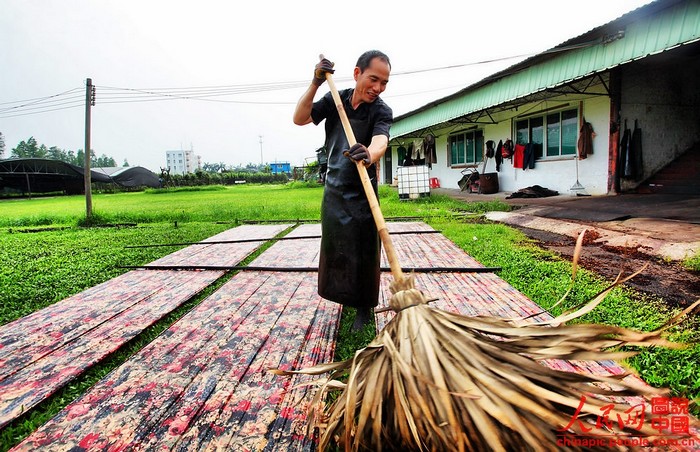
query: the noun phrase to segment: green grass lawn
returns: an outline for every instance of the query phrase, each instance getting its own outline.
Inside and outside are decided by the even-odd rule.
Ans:
[[[320,197],[318,189],[294,190],[291,197],[290,188],[284,185],[265,185],[265,195],[261,195],[261,185],[237,185],[204,187],[124,193],[93,195],[93,214],[103,222],[120,223],[209,222],[276,219],[319,218]],[[84,196],[61,196],[44,198],[0,200],[0,227],[12,227],[54,225],[74,225],[85,216],[86,206]]]
[[[127,271],[118,266],[144,264],[175,251],[178,247],[127,248],[132,245],[197,241],[232,227],[243,221],[318,220],[323,188],[300,184],[282,185],[246,185],[180,190],[154,190],[143,192],[93,195],[93,209],[97,222],[121,226],[84,228],[85,197],[73,196],[0,200],[0,326]],[[521,233],[513,228],[480,220],[479,214],[489,210],[507,210],[508,206],[500,202],[468,204],[441,195],[401,202],[393,188],[381,186],[380,200],[384,217],[416,217],[424,220],[486,266],[502,267],[499,275],[542,307],[549,308],[559,299],[570,281],[571,265],[554,254],[536,247]],[[97,366],[46,402],[0,431],[0,450],[7,450],[52,416],[110,370],[124,361],[203,298],[203,294],[144,333],[118,353]],[[700,394],[700,346],[695,345],[683,350],[647,349],[627,362],[651,385],[670,387],[674,395],[694,399]],[[623,288],[616,288],[594,312],[578,321],[614,324],[642,330],[655,329],[674,314],[659,300],[650,299]],[[343,314],[337,350],[337,359],[346,359],[375,336],[371,328],[357,333],[351,333],[352,309]],[[567,302],[552,314],[587,301],[609,283],[586,270],[577,275],[577,283]],[[696,318],[689,318],[681,326],[670,331],[672,339],[687,342],[698,341],[700,328]]]

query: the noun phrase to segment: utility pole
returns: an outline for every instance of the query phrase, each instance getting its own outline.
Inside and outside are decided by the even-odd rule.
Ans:
[[[94,106],[95,98],[95,87],[93,86],[91,78],[87,78],[86,85],[85,114],[85,142],[84,151],[85,155],[84,176],[86,207],[86,220],[90,220],[92,216],[92,204],[91,181],[91,151],[90,153],[91,145],[91,106]]]
[[[264,136],[260,135],[259,136],[260,149],[261,159],[261,167],[263,164],[263,149],[262,144],[263,142],[262,137]]]

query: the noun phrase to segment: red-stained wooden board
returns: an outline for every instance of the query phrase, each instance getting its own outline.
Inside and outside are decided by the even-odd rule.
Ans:
[[[109,375],[18,446],[17,450],[55,449],[62,450],[78,447],[105,450],[263,450],[286,450],[314,448],[314,439],[306,436],[306,415],[313,388],[295,386],[298,382],[311,380],[308,376],[282,377],[266,372],[271,367],[292,369],[332,361],[341,306],[322,299],[316,293],[316,272],[298,272],[246,271],[239,273],[136,355]],[[318,249],[319,238],[276,242],[265,254],[276,255],[282,250],[291,258],[298,259],[310,248],[309,240],[315,241],[313,247]],[[301,259],[293,262],[307,267],[312,262]],[[301,226],[301,235],[308,235]],[[313,261],[313,253],[307,255]]]
[[[100,361],[221,277],[225,272],[215,271],[133,270],[10,323],[0,327],[0,428],[54,393],[90,367]],[[185,256],[190,250],[209,265],[236,264],[265,242],[261,241],[229,244],[193,245],[172,254]],[[207,240],[270,239],[290,225],[267,226],[241,226],[224,232]]]

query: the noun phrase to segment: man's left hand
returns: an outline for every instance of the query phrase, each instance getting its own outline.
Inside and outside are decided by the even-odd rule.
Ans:
[[[353,145],[350,149],[343,152],[343,155],[357,162],[362,161],[366,167],[367,166],[371,165],[371,161],[370,157],[369,152],[365,146],[359,143]]]

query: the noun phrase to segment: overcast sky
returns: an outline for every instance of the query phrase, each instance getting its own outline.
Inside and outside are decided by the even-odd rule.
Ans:
[[[336,63],[335,79],[339,89],[352,86],[351,75],[358,55],[374,47],[387,53],[392,63],[392,76],[383,97],[398,116],[449,94],[532,55],[548,49],[650,2],[641,0],[532,0],[525,2],[498,0],[479,2],[435,0],[429,2],[355,1],[350,2],[191,0],[0,0],[0,130],[5,138],[7,158],[19,142],[33,136],[40,144],[76,151],[84,147],[85,110],[83,104],[86,78],[91,78],[96,88],[96,105],[92,110],[92,147],[98,156],[102,154],[156,171],[165,166],[165,151],[191,148],[206,162],[232,165],[262,162],[287,161],[299,166],[323,144],[323,126],[294,126],[291,119],[295,103],[307,87],[320,52]]]

